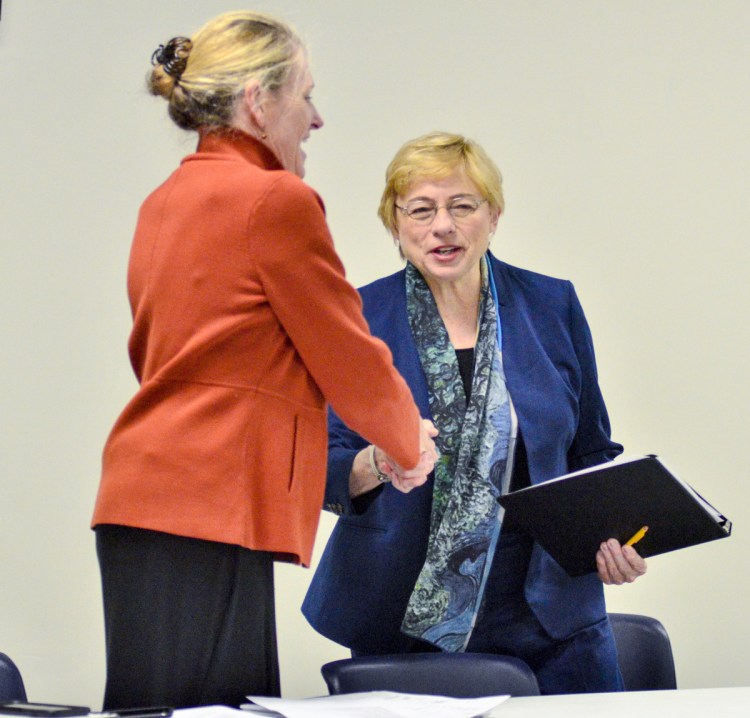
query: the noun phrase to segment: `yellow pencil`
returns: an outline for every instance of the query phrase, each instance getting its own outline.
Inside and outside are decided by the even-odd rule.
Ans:
[[[633,546],[643,538],[648,530],[649,526],[643,526],[640,530],[635,533],[626,543],[625,545],[629,546]]]

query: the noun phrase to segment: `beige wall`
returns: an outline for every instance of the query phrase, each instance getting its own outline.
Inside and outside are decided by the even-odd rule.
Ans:
[[[633,586],[607,591],[612,609],[653,614],[663,620],[673,639],[681,687],[748,685],[748,492],[747,469],[750,225],[748,207],[750,56],[747,51],[750,4],[742,0],[615,0],[447,1],[268,0],[255,6],[286,16],[310,42],[318,106],[327,125],[308,142],[308,180],[325,198],[336,242],[353,283],[362,283],[399,267],[398,257],[374,217],[383,169],[401,141],[436,128],[465,132],[483,143],[504,171],[508,204],[493,249],[511,262],[574,281],[591,323],[615,435],[631,454],[657,452],[737,523],[733,538],[650,560],[650,574]],[[135,388],[125,353],[130,318],[124,293],[128,246],[139,202],[194,143],[169,124],[162,102],[146,95],[142,83],[152,50],[172,35],[190,33],[211,16],[241,4],[224,0],[5,0],[0,27],[1,298],[0,487],[0,649],[14,656],[24,673],[31,699],[99,704],[103,679],[103,641],[97,568],[88,521],[96,492],[101,448],[112,422]],[[297,611],[311,572],[280,565],[278,575],[279,633],[285,695],[313,695],[324,691],[318,665],[345,652],[314,634]],[[333,523],[324,516],[318,552]]]

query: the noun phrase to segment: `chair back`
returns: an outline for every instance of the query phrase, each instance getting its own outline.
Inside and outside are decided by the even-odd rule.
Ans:
[[[0,653],[0,702],[21,701],[26,701],[27,699],[23,681],[20,673],[14,662],[5,653]]]
[[[676,689],[676,676],[670,639],[663,625],[655,618],[634,614],[610,613],[609,618],[613,630],[618,656],[618,661],[627,691]]]
[[[456,698],[498,695],[524,696],[539,695],[539,688],[535,677],[528,665],[519,659],[509,656],[475,653],[415,653],[407,654],[365,656],[331,662],[322,666],[321,671],[331,695],[356,692],[381,690],[407,693],[441,695]]]

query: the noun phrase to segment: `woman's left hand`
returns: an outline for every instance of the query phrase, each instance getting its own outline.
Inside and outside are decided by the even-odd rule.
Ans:
[[[647,563],[632,546],[623,546],[615,539],[610,539],[600,545],[600,549],[597,553],[596,560],[598,574],[603,583],[610,585],[621,585],[625,583],[631,583],[647,572]]]

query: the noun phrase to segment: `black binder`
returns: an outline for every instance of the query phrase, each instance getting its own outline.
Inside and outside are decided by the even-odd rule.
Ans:
[[[684,482],[671,473],[655,455],[612,462],[569,474],[501,496],[498,500],[506,510],[504,522],[524,529],[573,577],[596,570],[595,556],[601,543],[607,539],[616,538],[623,545],[645,526],[649,529],[634,546],[641,556],[647,557],[730,536],[732,523]]]

